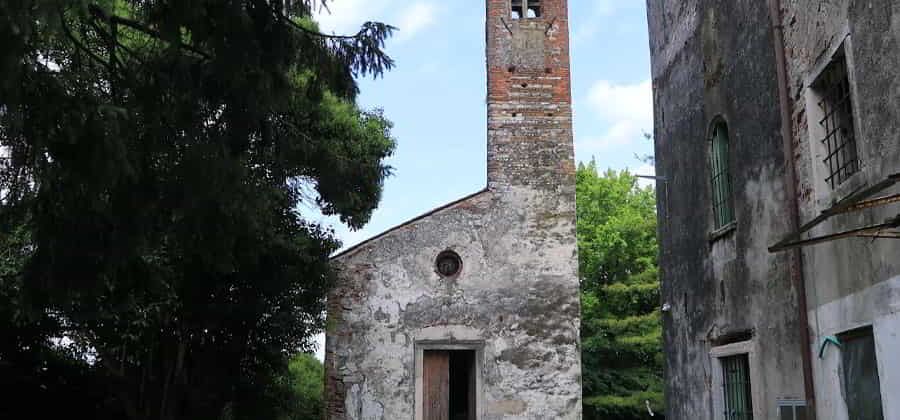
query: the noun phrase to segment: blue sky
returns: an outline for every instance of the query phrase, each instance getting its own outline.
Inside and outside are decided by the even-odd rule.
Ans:
[[[314,209],[307,208],[308,216],[333,227],[346,248],[427,211],[482,189],[486,184],[486,139],[485,0],[330,0],[330,13],[323,12],[317,17],[323,30],[342,34],[355,32],[365,20],[386,22],[400,29],[388,43],[387,50],[398,66],[382,78],[361,80],[359,103],[364,108],[383,108],[386,115],[394,124],[393,134],[397,140],[396,154],[389,161],[395,174],[386,181],[382,202],[365,229],[353,232],[332,219],[314,215]],[[652,153],[652,144],[641,136],[643,132],[652,132],[652,106],[645,2],[641,0],[571,0],[570,5],[576,157],[581,162],[595,157],[600,168],[629,169],[640,174],[652,174],[654,170],[634,157]]]
[[[357,101],[364,108],[383,108],[386,115],[394,124],[393,134],[397,140],[397,151],[389,162],[395,174],[386,181],[383,198],[369,225],[354,233],[332,219],[319,218],[325,223],[333,226],[346,248],[425,212],[483,188],[486,183],[486,89],[484,33],[485,10],[484,1],[400,0],[331,0],[328,12],[322,11],[318,18],[324,31],[339,33],[353,33],[364,20],[378,20],[400,28],[387,45],[387,51],[396,61],[397,67],[382,78],[360,80],[361,95]],[[645,2],[637,0],[572,0],[570,5],[576,157],[580,162],[596,158],[600,168],[629,169],[640,174],[652,174],[652,168],[634,157],[652,153],[652,143],[642,138],[642,132],[652,132],[652,106]]]

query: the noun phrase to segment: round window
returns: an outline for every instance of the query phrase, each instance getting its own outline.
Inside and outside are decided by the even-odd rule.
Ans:
[[[436,269],[439,274],[444,277],[451,277],[456,275],[461,271],[462,265],[461,259],[457,253],[447,250],[449,251],[444,251],[439,254],[436,260]]]

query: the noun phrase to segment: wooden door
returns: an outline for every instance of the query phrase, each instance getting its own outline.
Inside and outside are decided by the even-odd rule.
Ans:
[[[448,351],[425,351],[423,361],[423,372],[424,420],[449,420],[449,414],[450,410],[449,405],[450,383],[449,373],[450,355]]]
[[[469,352],[468,359],[468,396],[467,394],[468,402],[468,420],[475,420],[477,415],[476,410],[477,403],[476,386],[476,364],[475,359],[476,357],[475,352]]]

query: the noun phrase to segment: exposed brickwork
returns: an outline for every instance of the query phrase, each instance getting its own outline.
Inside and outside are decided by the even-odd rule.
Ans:
[[[489,0],[487,25],[488,119],[488,183],[493,189],[513,185],[528,185],[538,187],[554,187],[562,178],[574,176],[574,151],[572,143],[572,123],[568,17],[566,1],[546,1],[541,18],[512,20],[508,12],[508,0]]]
[[[479,352],[478,420],[523,419],[556,419],[577,420],[581,418],[580,309],[575,228],[575,187],[566,0],[543,0],[542,18],[511,20],[509,0],[489,0],[487,5],[488,65],[488,189],[408,222],[345,252],[333,260],[340,273],[339,283],[330,295],[326,347],[327,420],[380,420],[415,419],[422,405],[416,358],[421,345],[471,345]],[[462,258],[462,271],[454,278],[443,278],[435,272],[434,257],[446,250],[453,250]]]

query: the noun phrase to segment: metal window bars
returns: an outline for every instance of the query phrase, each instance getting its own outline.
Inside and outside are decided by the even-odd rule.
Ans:
[[[781,399],[777,401],[778,417],[779,420],[806,420],[808,416],[808,410],[805,400],[793,399]]]
[[[749,362],[748,355],[744,354],[720,359],[723,372],[723,388],[725,404],[725,409],[724,416],[725,420],[753,420],[749,368]]]
[[[850,86],[844,57],[840,56],[827,66],[817,81],[815,87],[822,93],[822,100],[818,103],[825,116],[818,122],[825,129],[825,135],[822,141],[828,154],[823,160],[828,169],[828,176],[825,181],[833,188],[841,184],[859,171],[860,167],[857,149],[853,119],[853,106],[850,93]]]
[[[734,215],[730,167],[730,147],[727,127],[724,123],[720,122],[715,125],[710,147],[710,160],[712,200],[716,229],[721,229],[734,221]]]

